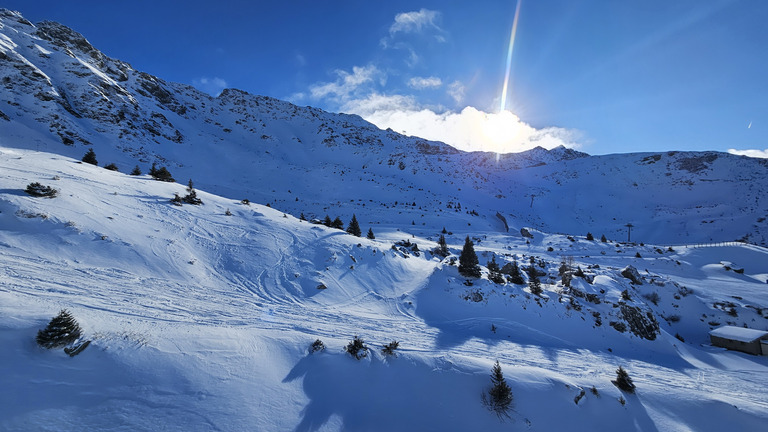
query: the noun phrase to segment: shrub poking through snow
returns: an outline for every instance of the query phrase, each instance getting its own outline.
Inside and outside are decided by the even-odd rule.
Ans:
[[[130,173],[130,175],[134,176],[138,176],[142,175],[142,172],[139,166],[137,164]]]
[[[634,393],[636,387],[633,383],[627,372],[620,366],[617,370],[617,379],[611,382],[621,390],[630,393]]]
[[[320,339],[316,339],[311,345],[309,349],[310,353],[320,352],[325,350],[325,345]]]
[[[115,171],[119,172],[119,169],[116,164],[112,163],[109,164],[104,167],[104,168],[108,170]]]
[[[492,387],[482,394],[482,403],[491,411],[497,414],[500,418],[509,417],[508,412],[511,408],[513,400],[511,389],[506,382],[500,365],[497,360],[492,369],[491,378]]]
[[[375,239],[375,236],[371,228],[370,227],[367,233],[367,238],[373,240]]]
[[[349,342],[347,346],[345,347],[345,351],[355,358],[355,359],[359,360],[367,356],[369,348],[365,344],[364,340],[363,340],[357,336],[354,336],[353,340]]]
[[[63,309],[56,317],[52,318],[46,328],[38,331],[36,338],[37,343],[42,347],[48,349],[56,348],[68,345],[75,342],[81,335],[81,328],[69,311]]]
[[[37,182],[33,182],[26,186],[25,192],[30,195],[36,197],[43,197],[52,198],[57,196],[58,190],[49,186],[45,186]]]
[[[396,356],[395,350],[399,347],[399,342],[397,341],[393,341],[388,344],[383,346],[382,351],[383,354],[389,356]]]
[[[166,167],[156,168],[156,164],[154,162],[149,171],[150,176],[159,181],[171,182],[175,182],[175,180],[167,169]]]

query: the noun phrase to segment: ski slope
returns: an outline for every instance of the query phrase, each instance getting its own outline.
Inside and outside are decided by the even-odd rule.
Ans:
[[[767,251],[757,246],[662,247],[594,241],[534,230],[529,243],[516,232],[480,231],[473,226],[457,227],[446,236],[453,258],[459,255],[466,235],[474,237],[482,266],[494,255],[500,264],[516,259],[523,266],[531,256],[545,264],[542,297],[531,295],[525,285],[495,285],[484,277],[467,286],[454,265],[429,253],[439,233],[414,225],[373,225],[375,241],[311,223],[257,203],[246,204],[198,190],[203,206],[170,204],[173,193],[186,194],[185,186],[110,171],[51,153],[0,147],[0,332],[4,353],[0,358],[6,391],[0,394],[0,429],[5,430],[475,430],[724,430],[761,430],[768,418],[768,359],[707,346],[710,322],[768,328]],[[71,359],[60,350],[44,350],[35,345],[34,336],[62,308],[70,309],[93,344]],[[489,385],[490,367],[498,359],[515,397],[511,418],[503,422],[480,404],[480,395]],[[625,303],[653,313],[661,330],[652,342],[607,324],[622,319],[617,311],[624,289],[631,296]],[[586,272],[586,279],[575,278],[570,291],[558,283],[557,268],[565,255]],[[58,198],[30,198],[22,189],[34,180],[60,189]],[[372,348],[369,356],[357,362],[342,349],[357,334]],[[611,382],[621,364],[637,385],[636,395],[622,394]],[[632,285],[619,271],[630,264],[638,269],[644,284]],[[419,245],[419,256],[391,247],[405,238]],[[379,349],[392,340],[400,341],[397,357],[385,357]],[[309,355],[309,345],[319,337],[328,348]],[[589,302],[574,292],[594,294],[601,303]],[[657,305],[642,296],[657,292]],[[582,388],[587,392],[577,405],[574,400]]]

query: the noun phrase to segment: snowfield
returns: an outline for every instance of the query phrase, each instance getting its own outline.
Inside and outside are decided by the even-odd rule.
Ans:
[[[186,194],[185,186],[114,172],[50,153],[0,147],[0,338],[5,352],[0,358],[6,391],[0,394],[0,430],[503,430],[514,429],[547,430],[761,430],[768,418],[768,359],[708,346],[709,323],[743,325],[765,330],[768,323],[767,254],[763,247],[734,245],[697,248],[605,243],[533,231],[534,239],[528,243],[518,233],[473,232],[469,226],[446,236],[454,258],[459,254],[466,235],[480,237],[475,248],[483,266],[493,253],[500,265],[514,258],[524,267],[531,256],[545,263],[542,297],[531,295],[525,285],[496,285],[484,277],[467,286],[454,265],[429,253],[437,236],[411,235],[408,225],[390,229],[374,226],[375,241],[304,221],[257,203],[247,204],[198,191],[204,205],[171,205],[173,193]],[[35,345],[34,336],[62,307],[72,311],[92,345],[72,359],[59,350],[45,350]],[[514,395],[514,412],[503,422],[480,403],[480,395],[490,384],[490,367],[498,359]],[[659,336],[650,341],[608,325],[623,320],[617,311],[624,289],[632,299],[624,303],[652,312],[661,326]],[[564,255],[586,272],[567,291],[558,281],[557,270]],[[34,198],[22,192],[28,183],[36,181],[60,189],[57,198]],[[611,383],[620,364],[637,384],[636,394],[623,394]],[[357,334],[372,348],[368,356],[357,362],[342,349]],[[629,263],[638,269],[643,285],[632,285],[620,272]],[[419,254],[391,247],[404,238],[419,245]],[[395,358],[383,355],[380,347],[393,340],[401,342]],[[328,347],[310,355],[309,345],[319,337]],[[643,296],[658,294],[656,304]]]

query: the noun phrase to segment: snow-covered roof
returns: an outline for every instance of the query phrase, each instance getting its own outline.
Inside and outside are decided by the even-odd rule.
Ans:
[[[723,338],[744,342],[751,342],[755,340],[768,335],[768,331],[732,326],[724,326],[719,328],[715,329],[710,332],[710,335]]]

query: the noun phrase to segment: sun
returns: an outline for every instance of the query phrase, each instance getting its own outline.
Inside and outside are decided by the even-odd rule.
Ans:
[[[498,113],[486,113],[483,120],[482,130],[487,142],[485,150],[500,153],[507,153],[520,141],[521,127],[520,119],[509,111],[505,110]]]

